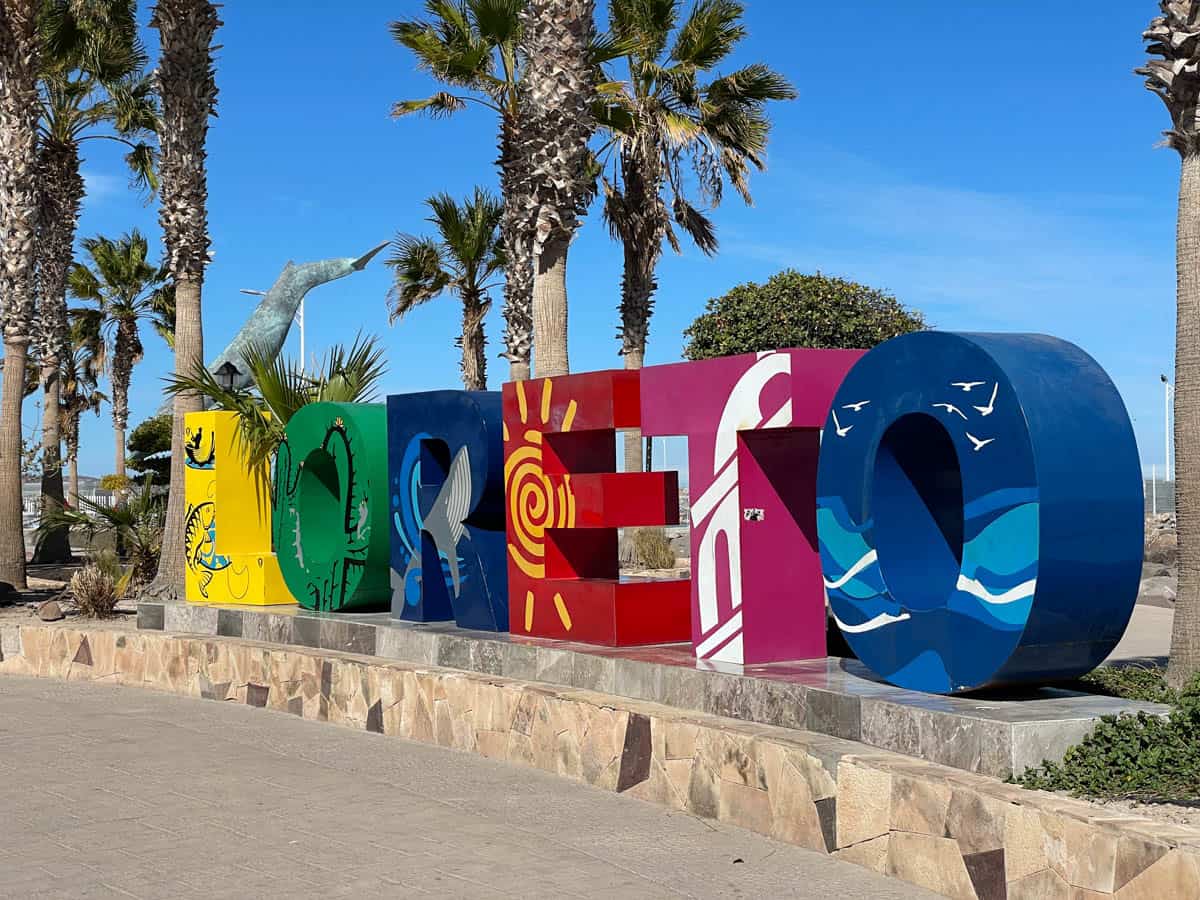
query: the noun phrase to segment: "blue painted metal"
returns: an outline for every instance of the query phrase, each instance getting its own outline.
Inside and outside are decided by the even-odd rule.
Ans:
[[[1128,414],[1111,380],[1093,359],[1073,344],[1043,335],[918,333],[898,337],[870,351],[848,374],[836,396],[824,434],[818,473],[818,537],[830,606],[851,648],[874,672],[902,687],[947,694],[1002,684],[1052,681],[1081,675],[1102,662],[1124,634],[1136,599],[1142,558],[1143,500],[1139,458]]]
[[[419,622],[454,620],[459,627],[495,631],[508,630],[502,419],[500,392],[439,391],[391,396],[387,398],[391,542],[392,617]]]

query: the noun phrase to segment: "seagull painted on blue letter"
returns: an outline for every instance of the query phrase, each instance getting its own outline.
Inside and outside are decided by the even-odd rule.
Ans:
[[[996,439],[992,438],[982,440],[974,436],[969,432],[965,432],[965,435],[972,444],[975,452],[979,452],[984,447],[991,443]]]
[[[951,383],[951,387],[959,387],[965,392],[970,392],[975,387],[985,384],[987,382],[981,381],[976,381],[974,382],[963,382]]]
[[[841,426],[836,414],[836,409],[832,413],[833,420],[835,425],[835,429],[838,437],[845,437],[849,431],[853,428],[853,425]]]
[[[860,410],[871,402],[867,400],[855,403],[851,403],[843,405],[842,409],[848,409],[853,410],[856,414]]]
[[[994,410],[995,402],[998,392],[998,383],[995,384],[989,403],[985,406],[975,406],[974,408],[984,417],[991,415]]]
[[[958,415],[965,420],[967,419],[966,415],[957,407],[949,403],[936,403],[932,405],[936,408],[944,408],[947,412]]]

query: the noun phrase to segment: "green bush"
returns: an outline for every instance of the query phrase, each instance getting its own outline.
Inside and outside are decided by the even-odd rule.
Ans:
[[[165,414],[145,420],[134,429],[127,442],[128,452],[126,462],[129,469],[138,476],[152,475],[157,483],[166,484],[170,477],[172,432],[173,423],[171,414]]]
[[[868,349],[895,336],[927,327],[921,313],[905,308],[892,294],[842,279],[818,274],[806,275],[789,269],[772,276],[765,284],[748,283],[739,285],[721,297],[709,300],[705,310],[684,333],[688,341],[683,354],[690,360],[694,360],[793,347],[824,349]]]
[[[1132,700],[1173,704],[1178,702],[1178,695],[1165,683],[1165,669],[1157,667],[1127,666],[1103,666],[1084,676],[1081,680],[1094,690],[1112,696]]]
[[[1180,694],[1156,693],[1155,676],[1161,677],[1157,670],[1128,670],[1124,672],[1100,669],[1092,680],[1125,692],[1122,696],[1168,697],[1175,706],[1167,718],[1145,714],[1108,716],[1079,744],[1068,749],[1061,764],[1045,761],[1041,767],[1027,771],[1016,782],[1029,788],[1064,792],[1094,798],[1124,798],[1168,802],[1200,800],[1200,676],[1193,680]]]

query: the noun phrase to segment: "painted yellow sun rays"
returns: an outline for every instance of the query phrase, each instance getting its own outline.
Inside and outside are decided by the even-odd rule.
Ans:
[[[568,476],[555,490],[543,469],[543,440],[552,411],[553,383],[549,378],[541,382],[541,396],[536,398],[527,397],[525,382],[516,382],[515,389],[522,430],[519,444],[506,452],[505,479],[510,527],[509,556],[515,566],[529,578],[545,579],[545,550],[546,528],[573,528],[576,520],[575,499]],[[526,591],[524,618],[525,631],[532,631],[535,602],[534,592]],[[577,403],[572,399],[567,405],[559,431],[570,431],[577,413]],[[556,594],[554,600],[556,610],[564,628],[570,630],[571,618],[561,595]],[[530,422],[530,399],[534,399],[538,422]],[[502,433],[507,446],[511,438],[510,430],[506,422]]]

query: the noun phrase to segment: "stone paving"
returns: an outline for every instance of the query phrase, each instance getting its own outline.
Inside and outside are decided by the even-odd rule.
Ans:
[[[0,688],[0,897],[494,897],[770,897],[923,898],[935,895],[863,869],[731,827],[624,798],[538,772],[451,751],[317,723],[244,705],[212,703],[134,689],[5,676]]]

